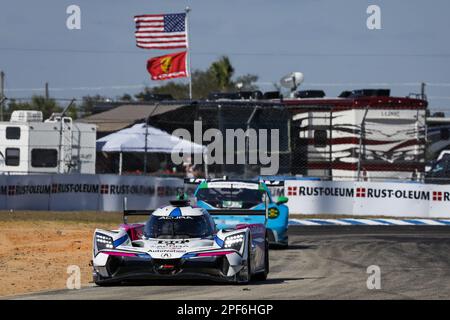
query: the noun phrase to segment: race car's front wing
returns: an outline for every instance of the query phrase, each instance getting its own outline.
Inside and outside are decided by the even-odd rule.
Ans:
[[[98,284],[131,280],[173,279],[205,279],[219,281],[225,281],[240,282],[239,272],[246,268],[246,261],[236,252],[220,255],[185,257],[174,259],[154,259],[149,257],[137,256],[131,256],[109,255],[104,266],[96,266],[94,263],[94,281]]]

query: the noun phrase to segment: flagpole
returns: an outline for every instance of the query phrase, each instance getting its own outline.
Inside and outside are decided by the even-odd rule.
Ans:
[[[192,83],[191,64],[190,44],[189,25],[189,19],[188,17],[191,10],[189,7],[186,7],[185,10],[186,14],[185,21],[186,27],[187,47],[187,52],[188,56],[187,63],[188,64],[187,66],[189,78],[189,99],[192,100]]]

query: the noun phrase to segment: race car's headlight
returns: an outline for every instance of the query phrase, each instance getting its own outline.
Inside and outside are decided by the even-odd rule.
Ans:
[[[113,249],[113,241],[112,237],[105,235],[101,233],[96,233],[95,236],[97,248],[98,250],[109,249]]]
[[[234,250],[240,251],[242,247],[244,240],[244,233],[239,233],[241,234],[237,234],[229,236],[225,238],[224,247],[225,248],[236,249]]]
[[[268,211],[268,217],[272,219],[277,218],[279,215],[279,210],[276,208],[269,208]]]

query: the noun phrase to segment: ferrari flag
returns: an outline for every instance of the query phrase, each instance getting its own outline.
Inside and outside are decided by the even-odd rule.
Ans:
[[[185,51],[152,58],[147,61],[147,69],[151,76],[152,80],[163,80],[182,77],[187,77],[186,64],[186,58],[187,52]]]

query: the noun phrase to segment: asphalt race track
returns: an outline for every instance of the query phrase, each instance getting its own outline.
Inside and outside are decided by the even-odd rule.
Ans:
[[[267,282],[256,282],[249,285],[223,285],[211,283],[182,283],[131,285],[101,288],[93,285],[79,290],[63,290],[23,296],[17,298],[36,299],[209,299],[417,299],[450,299],[450,227],[420,226],[322,226],[318,227],[290,227],[290,250],[271,250],[271,269]],[[381,270],[381,289],[367,290],[367,268],[372,265],[378,265]]]

